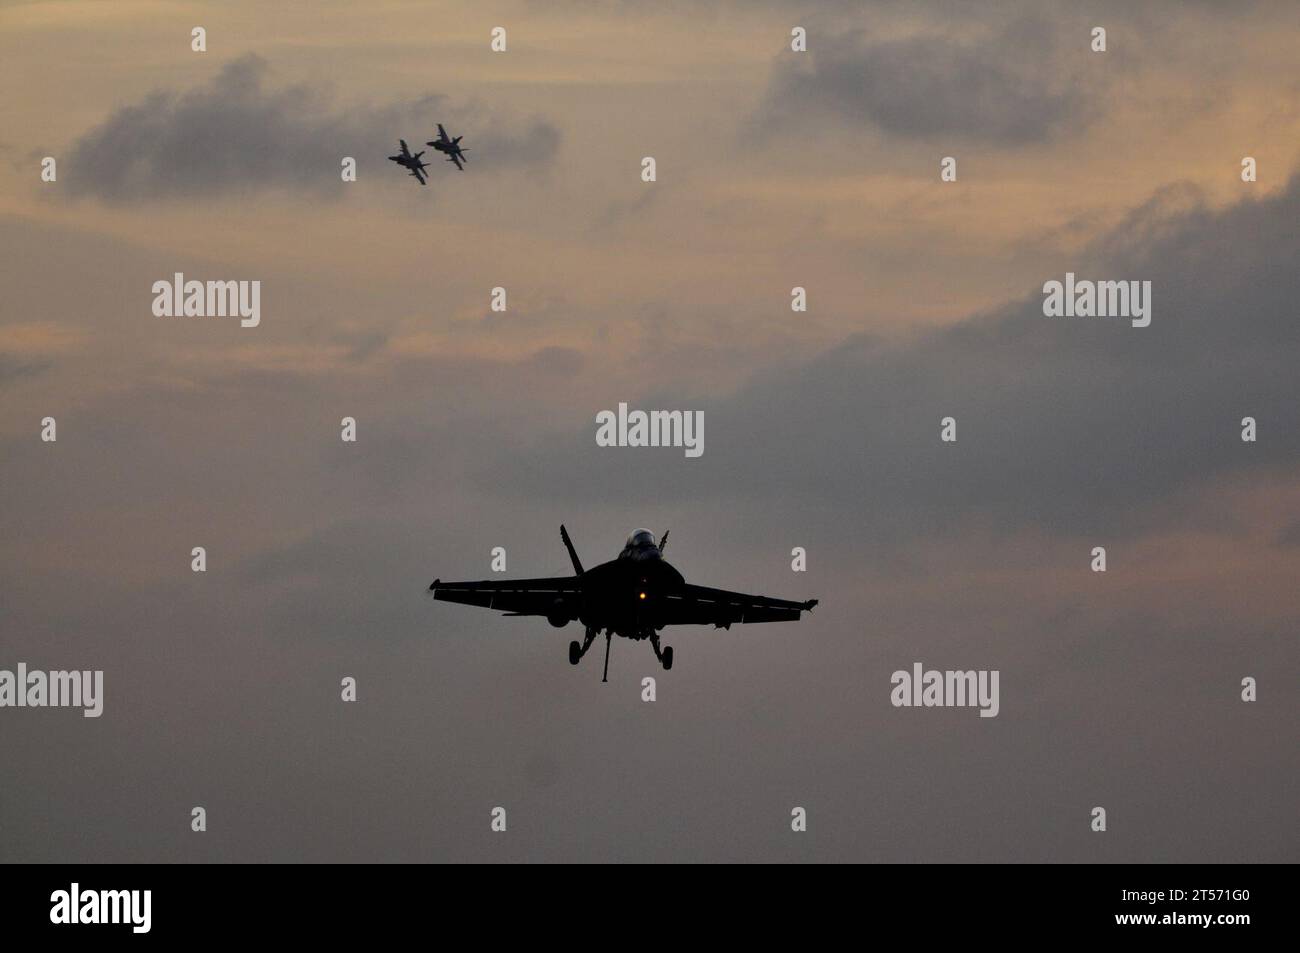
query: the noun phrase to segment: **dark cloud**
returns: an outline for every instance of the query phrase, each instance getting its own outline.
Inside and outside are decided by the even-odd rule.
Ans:
[[[360,171],[377,170],[404,137],[414,153],[435,133],[438,120],[464,136],[476,171],[549,164],[559,149],[560,131],[541,117],[520,120],[434,95],[387,103],[337,108],[327,94],[304,85],[275,86],[268,80],[269,64],[251,53],[226,64],[211,82],[185,92],[157,91],[134,105],[123,107],[73,145],[65,179],[72,193],[116,201],[202,197],[279,188],[338,192],[342,156],[356,157]],[[440,173],[441,157],[429,150],[426,160]]]
[[[43,360],[31,361],[0,352],[0,387],[11,382],[43,373],[49,369],[51,365],[49,361]]]
[[[1087,255],[1061,261],[1044,281],[1075,271],[1080,278],[1151,280],[1154,313],[1150,327],[1134,328],[1126,318],[1045,318],[1039,286],[1018,303],[904,345],[858,336],[809,364],[764,375],[734,397],[715,399],[663,394],[644,397],[645,406],[704,408],[706,451],[701,460],[684,461],[667,451],[613,452],[595,446],[590,425],[562,441],[550,434],[535,454],[541,465],[517,489],[572,500],[596,490],[599,497],[654,496],[720,500],[743,495],[772,504],[793,499],[859,513],[860,525],[876,539],[907,539],[949,529],[960,518],[985,517],[1009,531],[1036,526],[1066,532],[1133,533],[1174,518],[1159,505],[1182,490],[1231,472],[1293,466],[1300,457],[1300,433],[1294,428],[1300,343],[1294,332],[1294,302],[1300,299],[1300,234],[1300,176],[1281,195],[1215,212],[1199,205],[1170,214],[1165,200],[1148,203]],[[1239,438],[1242,417],[1257,417],[1264,437],[1250,445]],[[957,418],[958,442],[939,442],[940,419]],[[1153,244],[1140,248],[1131,236],[1145,235]],[[610,395],[610,408],[627,395]]]
[[[1300,519],[1296,519],[1287,524],[1278,534],[1275,540],[1276,545],[1283,547],[1300,547]]]
[[[1054,29],[1037,20],[1024,19],[976,39],[956,39],[935,30],[900,39],[876,39],[863,30],[817,32],[810,40],[808,53],[782,53],[776,58],[768,92],[750,129],[810,131],[827,122],[850,127],[874,126],[888,133],[911,137],[974,141],[1009,146],[1048,139],[1070,126],[1077,127],[1088,119],[1099,84],[1084,66],[1083,54],[1072,58],[1061,49]]]

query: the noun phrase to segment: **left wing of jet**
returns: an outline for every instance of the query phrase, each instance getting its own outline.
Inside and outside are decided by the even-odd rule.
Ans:
[[[819,600],[799,602],[687,584],[679,591],[663,597],[660,617],[665,624],[709,624],[719,627],[728,627],[734,623],[746,623],[798,621],[803,611],[811,611]]]
[[[453,153],[448,160],[454,162],[459,170],[463,171],[463,166],[461,163],[460,157]]]
[[[429,589],[435,599],[492,609],[515,615],[547,615],[553,610],[557,599],[578,598],[581,592],[577,576],[511,580],[494,580],[444,583],[436,579]]]

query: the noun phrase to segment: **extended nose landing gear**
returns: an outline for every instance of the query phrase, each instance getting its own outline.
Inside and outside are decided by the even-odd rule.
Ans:
[[[599,632],[599,628],[593,627],[587,627],[584,640],[581,646],[576,640],[570,642],[569,649],[569,662],[576,666],[590,647],[596,636]],[[607,642],[602,682],[607,682],[610,644],[613,634],[611,629],[606,629],[606,636]]]

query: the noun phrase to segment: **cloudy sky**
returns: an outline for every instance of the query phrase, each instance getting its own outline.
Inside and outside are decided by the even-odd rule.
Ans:
[[[627,3],[120,3],[7,3],[0,15],[0,559],[0,667],[104,669],[105,713],[0,709],[0,860],[473,860],[1300,861],[1295,810],[1300,701],[1300,333],[1300,15],[1287,3],[671,3],[646,13]],[[563,521],[588,565],[613,556],[630,528],[673,529],[669,557],[691,582],[822,602],[801,624],[668,631],[677,664],[663,674],[646,645],[616,642],[604,686],[596,654],[571,669],[565,630],[427,599],[430,580],[489,577],[491,548],[506,547],[510,576],[564,574]],[[931,668],[1000,670],[1001,713],[890,707],[890,673],[918,661]],[[1043,317],[1041,286],[1065,275],[1153,282],[1152,323]],[[596,447],[594,416],[618,404],[705,412],[705,452]],[[262,281],[261,322],[153,316],[153,281],[187,277]],[[436,161],[423,189],[385,159],[400,137],[421,144],[440,120],[471,149],[465,173]],[[341,417],[358,419],[357,443],[339,441]],[[808,833],[790,833],[793,806],[808,809]],[[192,806],[208,809],[208,832],[190,832]],[[942,417],[957,418],[958,442],[939,442]],[[495,805],[508,809],[508,833],[488,830]],[[1093,546],[1107,547],[1108,572],[1089,571]],[[358,679],[357,703],[339,701],[343,676]],[[941,157],[957,158],[958,181],[940,182]],[[790,311],[791,287],[807,288],[808,312]],[[792,27],[807,28],[808,52],[790,51]],[[1090,51],[1092,27],[1107,28],[1107,53]],[[808,572],[791,572],[793,546],[808,549]],[[1104,835],[1088,829],[1093,806],[1109,813]],[[202,545],[209,571],[190,572],[190,549]],[[508,312],[490,311],[494,286],[508,289]],[[639,700],[646,675],[658,677],[658,701]],[[641,157],[657,158],[657,182],[641,181]],[[1241,182],[1242,157],[1257,159],[1258,182]],[[1258,419],[1258,441],[1240,440],[1242,417]],[[494,26],[507,28],[507,53],[489,49]],[[357,159],[357,182],[340,181],[342,157]],[[1258,702],[1240,700],[1244,677],[1259,680]],[[57,418],[57,443],[40,441],[45,416]],[[41,182],[43,157],[56,157],[57,182]]]

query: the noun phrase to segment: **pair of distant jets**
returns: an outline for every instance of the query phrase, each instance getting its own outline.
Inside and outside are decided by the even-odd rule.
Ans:
[[[467,162],[464,151],[459,144],[463,136],[450,137],[441,123],[437,123],[438,138],[427,142],[426,145],[431,146],[437,151],[444,153],[448,161],[453,162],[461,172],[464,168],[461,162]],[[400,147],[400,154],[387,157],[410,171],[410,175],[417,178],[421,185],[426,185],[425,172],[429,166],[421,160],[424,150],[412,155],[404,139],[399,139]]]

